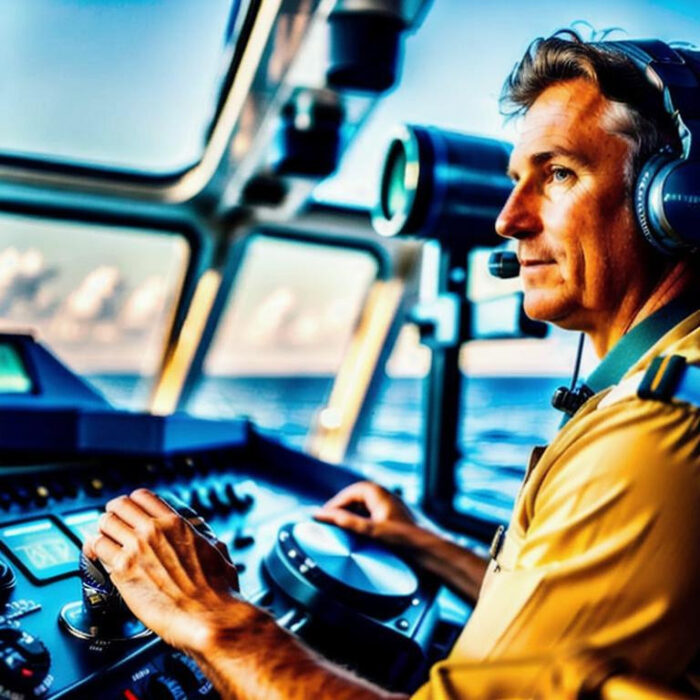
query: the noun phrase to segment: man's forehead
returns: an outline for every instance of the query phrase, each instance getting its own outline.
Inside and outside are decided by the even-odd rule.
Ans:
[[[583,160],[588,160],[587,152],[595,150],[600,144],[600,139],[613,136],[606,128],[604,116],[611,103],[602,95],[595,84],[585,79],[577,79],[550,86],[540,95],[516,125],[516,142],[510,161],[512,167],[524,159],[529,160],[545,153],[568,155]]]

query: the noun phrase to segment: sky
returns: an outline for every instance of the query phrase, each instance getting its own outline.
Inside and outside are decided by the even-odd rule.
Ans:
[[[149,376],[157,370],[169,331],[174,303],[179,294],[189,259],[189,243],[179,234],[166,235],[161,232],[58,221],[33,217],[2,214],[0,218],[0,331],[33,331],[39,340],[49,345],[69,366],[82,373],[98,373],[105,370]]]
[[[201,156],[219,85],[229,59],[225,36],[230,11],[238,2],[228,0],[1,0],[0,21],[0,151],[18,154],[39,155],[148,172],[171,172],[194,164]]]
[[[358,320],[365,299],[378,271],[377,261],[367,252],[257,235],[247,247],[245,257],[203,368],[207,374],[222,376],[244,374],[275,374],[286,375],[307,374],[332,375],[337,372]]]
[[[589,25],[598,30],[618,27],[615,38],[657,38],[668,41],[679,40],[700,44],[700,9],[696,0],[566,0],[492,0],[488,2],[473,0],[434,0],[422,26],[405,40],[403,68],[399,85],[379,102],[362,131],[346,151],[339,173],[317,188],[316,198],[360,206],[373,206],[377,199],[379,175],[386,148],[396,125],[403,122],[429,125],[513,141],[514,125],[505,126],[498,112],[498,99],[503,81],[533,39],[576,23],[585,38]]]

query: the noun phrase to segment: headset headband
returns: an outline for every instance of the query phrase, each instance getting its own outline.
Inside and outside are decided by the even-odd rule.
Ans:
[[[688,46],[670,46],[658,40],[609,41],[596,44],[601,49],[618,51],[631,59],[651,84],[657,88],[662,98],[664,108],[675,124],[681,145],[681,154],[674,154],[669,147],[652,156],[641,168],[634,192],[634,206],[642,234],[649,243],[663,253],[674,256],[686,251],[700,250],[700,50]]]
[[[598,44],[603,48],[614,48],[629,57],[640,69],[652,85],[656,86],[662,94],[664,107],[677,125],[682,146],[682,158],[700,159],[700,74],[700,52],[690,48],[672,47],[658,40],[642,40],[638,41],[611,41]],[[692,138],[695,133],[698,137]]]

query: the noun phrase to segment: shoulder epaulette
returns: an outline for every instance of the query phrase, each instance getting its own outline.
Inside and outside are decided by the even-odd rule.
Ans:
[[[640,398],[651,399],[668,402],[674,400],[686,402],[700,407],[700,367],[688,364],[684,357],[677,355],[655,357],[639,384],[637,393]]]

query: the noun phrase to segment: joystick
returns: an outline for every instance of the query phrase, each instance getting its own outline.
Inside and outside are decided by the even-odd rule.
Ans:
[[[106,642],[123,642],[137,639],[151,635],[152,631],[143,625],[131,612],[111,580],[103,564],[98,560],[92,560],[81,553],[79,567],[81,583],[82,600],[72,602],[65,605],[60,612],[59,619],[65,629],[78,638]],[[217,538],[208,524],[192,509],[174,495],[168,493],[161,494],[161,498],[192,525],[201,534],[211,542],[215,542]]]

